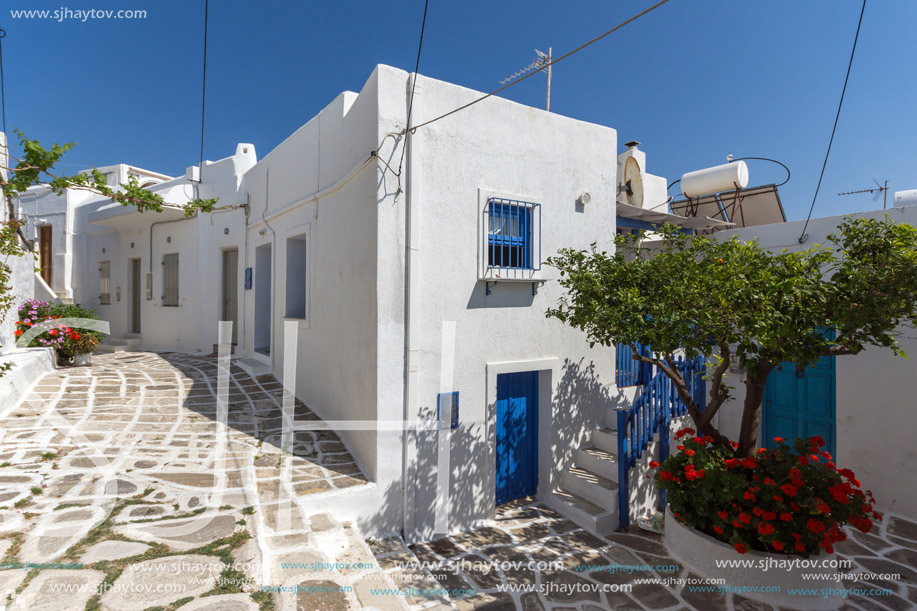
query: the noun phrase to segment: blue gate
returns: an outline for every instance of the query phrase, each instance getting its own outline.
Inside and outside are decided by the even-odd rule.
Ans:
[[[538,371],[503,374],[497,375],[496,425],[496,486],[495,497],[497,505],[535,494],[538,482],[537,445]]]

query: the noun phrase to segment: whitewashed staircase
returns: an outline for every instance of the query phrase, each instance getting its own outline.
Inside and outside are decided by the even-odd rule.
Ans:
[[[617,448],[617,411],[609,410],[606,416],[606,426],[591,431],[588,443],[574,452],[573,465],[561,474],[558,488],[553,491],[548,504],[584,529],[598,535],[605,535],[619,529],[619,497]],[[647,463],[657,454],[658,437],[649,443],[640,462]],[[637,469],[631,468],[630,482],[633,487]]]

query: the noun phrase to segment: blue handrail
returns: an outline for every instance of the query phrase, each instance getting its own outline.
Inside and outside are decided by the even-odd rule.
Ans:
[[[660,436],[660,462],[668,457],[670,423],[672,419],[687,414],[687,408],[680,398],[670,378],[659,369],[650,379],[631,407],[617,412],[619,511],[620,525],[626,529],[629,525],[629,472],[658,432]],[[691,390],[692,397],[700,409],[705,408],[705,382],[704,377],[705,361],[702,356],[688,361],[682,358],[676,359],[676,365]],[[665,505],[664,495],[660,495],[663,509]]]

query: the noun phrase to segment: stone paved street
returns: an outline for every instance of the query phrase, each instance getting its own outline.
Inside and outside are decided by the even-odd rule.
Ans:
[[[537,503],[520,501],[501,507],[494,525],[418,545],[405,546],[399,538],[389,539],[373,545],[379,565],[397,582],[411,581],[418,588],[437,584],[458,590],[474,589],[476,594],[449,602],[460,610],[485,609],[489,611],[520,609],[536,611],[541,609],[596,611],[607,609],[678,609],[754,611],[793,611],[788,607],[776,608],[735,594],[694,593],[685,586],[634,584],[630,593],[589,591],[604,584],[633,584],[635,579],[700,578],[677,565],[658,536],[633,527],[629,533],[616,533],[600,539],[586,532],[552,510]],[[847,573],[900,574],[901,581],[843,582],[845,588],[890,588],[893,594],[868,597],[853,596],[839,608],[848,611],[902,610],[917,608],[917,523],[890,516],[868,536],[854,530],[849,540],[838,546],[838,556],[853,562]],[[595,570],[595,566],[652,565],[660,569],[630,573]],[[535,587],[536,592],[507,592],[518,585]],[[413,562],[425,562],[423,570],[403,570]],[[541,571],[538,563],[562,563]],[[807,611],[805,599],[801,598],[797,611]],[[493,567],[486,571],[476,570],[481,566]],[[440,570],[425,570],[431,564]],[[518,570],[533,565],[536,570]]]
[[[695,577],[680,568],[631,574],[582,568],[592,565],[676,565],[658,536],[636,530],[596,538],[537,502],[517,502],[500,508],[495,522],[481,529],[407,547],[400,539],[368,540],[350,524],[320,511],[322,498],[353,494],[369,484],[339,438],[331,431],[297,432],[292,461],[294,503],[288,512],[281,489],[280,417],[281,385],[269,375],[255,379],[233,366],[230,377],[228,443],[219,451],[220,425],[216,422],[218,381],[216,359],[178,354],[118,353],[93,356],[93,367],[58,370],[39,380],[20,404],[0,408],[0,583],[0,595],[11,609],[173,609],[213,611],[287,609],[332,611],[354,609],[545,609],[595,611],[603,609],[732,609],[745,611],[774,609],[734,594],[692,593],[684,587],[633,583],[635,579]],[[856,532],[838,551],[854,563],[849,572],[899,573],[902,580],[843,584],[847,587],[891,588],[892,596],[850,597],[844,610],[905,609],[917,607],[917,524],[892,515],[869,536]],[[634,584],[630,593],[597,591],[603,584]],[[318,419],[305,405],[296,405],[297,420]],[[262,586],[299,587],[299,591],[262,591]]]

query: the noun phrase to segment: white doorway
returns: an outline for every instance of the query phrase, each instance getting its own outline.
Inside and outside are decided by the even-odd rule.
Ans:
[[[255,248],[255,301],[254,340],[253,344],[255,352],[265,355],[270,355],[271,350],[272,306],[272,247],[270,243]]]

